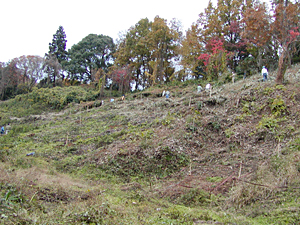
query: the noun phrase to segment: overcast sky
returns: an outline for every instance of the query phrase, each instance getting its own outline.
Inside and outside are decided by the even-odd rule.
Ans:
[[[38,55],[43,57],[49,50],[48,46],[57,30],[60,25],[64,27],[67,41],[67,49],[76,44],[89,34],[101,34],[111,36],[115,41],[118,37],[119,32],[124,32],[137,23],[141,19],[146,17],[152,22],[156,15],[169,21],[173,18],[180,20],[183,26],[184,31],[188,29],[198,18],[199,13],[203,12],[208,4],[208,0],[151,0],[147,1],[135,0],[83,0],[85,1],[67,0],[2,0],[0,5],[1,9],[0,16],[1,25],[0,46],[0,62],[7,62],[12,59],[24,55]],[[212,0],[215,7],[217,0]]]

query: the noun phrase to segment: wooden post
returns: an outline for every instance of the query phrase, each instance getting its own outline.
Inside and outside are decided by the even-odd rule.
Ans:
[[[280,142],[279,140],[277,147],[277,157],[280,157]]]
[[[81,124],[81,107],[80,109],[80,126]]]
[[[239,174],[238,178],[240,178],[242,171],[242,162],[241,160],[240,167]]]
[[[69,134],[67,132],[66,144],[65,144],[67,147],[68,143],[68,136]]]

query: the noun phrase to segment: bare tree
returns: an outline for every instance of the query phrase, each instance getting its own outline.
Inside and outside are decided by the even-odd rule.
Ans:
[[[46,54],[45,56],[44,67],[45,71],[48,75],[48,78],[49,82],[53,83],[53,87],[55,87],[56,83],[56,78],[57,80],[60,76],[60,72],[62,68],[62,67],[58,60],[54,54]]]
[[[23,56],[16,58],[15,57],[12,61],[15,65],[21,76],[21,81],[26,87],[28,91],[32,91],[31,90],[37,82],[39,80],[44,76],[44,72],[43,68],[44,60],[42,57],[38,56],[34,56],[28,55],[30,56]]]
[[[3,100],[10,96],[7,95],[12,95],[14,94],[13,91],[16,87],[17,86],[20,79],[20,74],[14,62],[6,63],[8,64],[0,62],[0,98]],[[10,89],[10,94],[9,92]]]

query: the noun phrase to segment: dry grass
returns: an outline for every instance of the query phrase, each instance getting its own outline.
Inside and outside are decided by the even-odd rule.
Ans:
[[[277,203],[283,201],[290,203],[290,197],[281,197],[291,188],[291,197],[299,193],[294,188],[299,186],[299,152],[289,150],[290,143],[299,136],[299,107],[300,95],[297,84],[298,68],[294,67],[289,73],[297,73],[294,77],[286,76],[295,83],[287,83],[283,89],[276,88],[272,76],[269,82],[261,83],[258,75],[230,84],[213,87],[212,98],[206,93],[197,94],[193,86],[174,87],[172,97],[168,100],[158,97],[159,89],[146,97],[142,95],[111,103],[106,102],[99,108],[77,111],[70,106],[65,112],[37,115],[33,118],[17,118],[14,125],[34,124],[35,130],[22,133],[20,138],[16,132],[17,147],[11,144],[8,155],[4,159],[8,161],[0,165],[0,183],[12,184],[25,194],[33,209],[24,208],[17,211],[19,217],[10,224],[24,218],[33,223],[40,224],[44,223],[53,224],[65,223],[76,224],[100,223],[105,224],[129,223],[146,224],[175,223],[181,221],[187,208],[177,210],[178,204],[185,204],[191,210],[199,210],[204,206],[212,211],[217,221],[225,222],[238,220],[240,222],[244,220],[243,210],[252,207],[258,208],[259,201],[278,209]],[[112,172],[115,168],[122,169],[141,169],[153,157],[158,155],[165,147],[176,153],[184,154],[190,161],[186,164],[180,164],[180,158],[176,163],[181,167],[169,172],[168,163],[162,165],[157,160],[155,167],[161,166],[161,174],[135,172],[130,176],[123,177]],[[287,119],[276,123],[279,128],[272,131],[267,127],[257,128],[264,115],[271,116],[270,101],[281,95],[288,112],[280,117]],[[27,157],[26,168],[21,167],[24,152],[34,146],[39,152],[31,162]],[[230,213],[230,208],[238,209],[243,213],[227,218],[216,213],[221,208],[223,212]],[[187,224],[203,220],[191,213]],[[19,160],[13,159],[12,154],[16,155]],[[170,160],[168,154],[163,160]],[[200,205],[194,202],[204,201]],[[32,161],[40,164],[31,165]],[[105,172],[99,168],[107,168]],[[31,213],[25,214],[26,209]],[[208,216],[207,221],[213,220]]]

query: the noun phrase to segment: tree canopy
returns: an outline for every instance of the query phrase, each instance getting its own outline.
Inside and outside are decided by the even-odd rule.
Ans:
[[[44,69],[43,67],[44,63],[44,59],[39,56],[34,56],[28,55],[30,56],[22,56],[14,59],[7,63],[0,63],[0,99],[4,100],[11,97],[15,96],[16,94],[20,94],[30,92],[35,85],[44,77]]]
[[[45,70],[48,75],[48,82],[52,82],[55,87],[56,79],[61,76],[63,80],[64,78],[64,74],[59,71],[66,65],[68,58],[68,54],[66,50],[66,42],[67,44],[66,35],[64,29],[61,25],[56,32],[53,36],[52,42],[50,43],[49,44],[49,49],[48,53],[45,54]]]
[[[278,69],[276,81],[281,84],[284,80],[284,74],[287,67],[300,56],[300,32],[299,28],[300,2],[288,0],[272,0],[270,6],[257,0],[248,0],[244,1],[234,0],[218,0],[216,6],[210,1],[205,9],[187,31],[183,34],[180,22],[175,19],[169,21],[157,16],[152,21],[147,18],[140,19],[137,23],[126,31],[115,44],[112,38],[106,35],[90,34],[66,51],[66,35],[63,27],[59,26],[49,46],[49,52],[45,54],[44,60],[33,56],[23,56],[15,59],[8,63],[1,63],[0,85],[2,98],[17,90],[20,83],[29,91],[41,77],[43,73],[48,73],[47,80],[55,86],[57,79],[61,78],[66,82],[98,84],[101,91],[110,84],[122,92],[130,90],[135,83],[135,90],[139,87],[145,88],[157,84],[168,82],[175,79],[181,81],[191,77],[204,79],[209,81],[226,80],[232,72],[239,74],[249,75],[259,72],[263,65],[272,70]]]
[[[263,65],[270,66],[271,69],[278,67],[277,82],[282,84],[286,66],[291,63],[292,55],[299,50],[299,17],[299,3],[286,0],[272,1],[272,9],[269,11],[266,4],[259,1],[251,0],[244,1],[230,0],[223,1],[219,0],[215,8],[210,0],[204,13],[201,13],[197,22],[192,25],[187,31],[182,43],[182,65],[185,71],[197,77],[199,73],[209,80],[218,79],[222,75],[234,71],[241,74],[252,73],[254,69],[257,73]],[[278,66],[275,66],[277,62]]]
[[[48,54],[52,54],[55,55],[59,63],[62,64],[67,61],[68,57],[68,53],[66,50],[66,42],[67,44],[66,35],[64,29],[62,26],[59,26],[58,30],[56,32],[53,36],[52,42],[50,43],[49,44],[49,50]]]
[[[69,73],[69,79],[74,80],[79,80],[85,82],[93,80],[92,75],[93,71],[97,71],[100,68],[107,72],[109,67],[113,64],[113,54],[115,50],[115,45],[112,38],[105,35],[90,34],[82,39],[79,43],[72,46],[69,52],[70,61],[68,62],[67,69]]]
[[[130,28],[125,36],[120,39],[115,56],[116,59],[115,64],[120,67],[127,66],[131,67],[132,74],[136,83],[136,86],[140,85],[144,87],[150,86],[156,83],[161,83],[168,82],[174,73],[174,62],[179,56],[180,39],[182,35],[180,29],[180,24],[173,20],[169,25],[166,20],[157,16],[151,21],[147,18],[142,19],[134,26]]]

